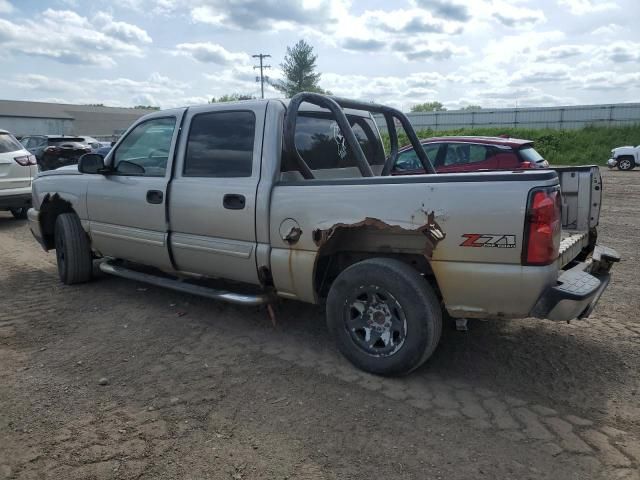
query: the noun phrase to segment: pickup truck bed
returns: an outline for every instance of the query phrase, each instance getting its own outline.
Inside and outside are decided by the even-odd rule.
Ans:
[[[440,338],[443,311],[456,318],[519,318],[531,316],[567,321],[588,315],[606,287],[616,253],[595,245],[602,191],[598,167],[572,167],[544,170],[436,174],[405,115],[389,107],[304,93],[288,101],[260,100],[175,109],[153,113],[138,120],[104,159],[88,153],[77,167],[41,173],[33,183],[33,208],[28,212],[32,232],[45,249],[55,249],[61,281],[70,284],[90,280],[94,258],[108,273],[240,304],[269,304],[279,297],[326,305],[328,327],[343,354],[362,369],[379,374],[404,374],[418,367],[434,352]],[[398,153],[397,121],[403,126],[424,168],[425,175],[389,176]],[[371,113],[384,115],[391,145],[388,157]]]

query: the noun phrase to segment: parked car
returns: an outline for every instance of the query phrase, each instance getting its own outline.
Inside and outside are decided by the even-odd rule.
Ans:
[[[607,163],[610,169],[616,167],[620,170],[625,171],[634,169],[638,165],[640,165],[640,145],[638,146],[627,146],[615,148],[611,150],[611,157]]]
[[[9,210],[16,219],[23,219],[27,217],[27,211],[31,204],[31,182],[37,172],[36,161],[35,157],[22,146],[12,134],[5,130],[0,130],[0,210]]]
[[[77,164],[79,157],[92,151],[91,147],[84,143],[88,137],[65,136],[49,135],[33,135],[23,137],[21,141],[27,150],[35,155],[41,171],[51,170],[63,166]]]
[[[111,151],[112,147],[115,143],[116,142],[99,142],[100,146],[95,150],[92,152],[98,154],[104,157]]]
[[[483,170],[512,170],[542,168],[548,168],[549,164],[534,148],[532,141],[512,138],[472,136],[452,136],[450,137],[438,137],[421,140],[422,145],[438,173],[465,172]],[[401,149],[391,174],[418,174],[425,173],[411,145]]]
[[[78,138],[82,139],[80,143],[82,143],[91,147],[93,153],[102,146],[102,142],[99,141],[94,138],[89,136],[79,135]]]
[[[406,374],[428,359],[439,343],[444,309],[453,318],[546,318],[565,321],[589,316],[609,282],[609,269],[620,258],[615,251],[596,245],[595,230],[598,223],[602,190],[598,167],[568,167],[551,170],[524,169],[519,172],[475,172],[436,175],[406,116],[397,109],[303,92],[287,102],[274,99],[214,104],[155,112],[137,120],[105,159],[96,154],[83,155],[77,169],[66,168],[39,174],[33,184],[34,207],[28,213],[32,233],[46,250],[55,249],[60,280],[67,285],[92,279],[92,259],[99,258],[101,271],[181,291],[245,305],[269,304],[279,297],[326,305],[328,327],[341,352],[358,367],[380,375]],[[398,141],[393,119],[400,121],[427,175],[387,176],[395,156],[385,161],[384,147],[371,113],[385,114],[392,140]]]

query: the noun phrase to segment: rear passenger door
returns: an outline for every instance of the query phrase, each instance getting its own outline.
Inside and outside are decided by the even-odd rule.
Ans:
[[[181,137],[179,159],[170,188],[169,201],[170,247],[176,267],[182,271],[256,284],[258,280],[256,261],[256,191],[260,176],[262,141],[266,103],[250,103],[246,107],[241,105],[230,111],[228,106],[190,108],[185,119],[186,134]]]

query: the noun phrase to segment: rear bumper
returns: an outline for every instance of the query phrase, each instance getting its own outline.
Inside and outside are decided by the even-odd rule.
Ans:
[[[615,250],[601,246],[596,246],[592,256],[589,260],[561,273],[555,285],[547,289],[538,300],[530,315],[534,317],[562,321],[569,321],[577,318],[581,319],[589,316],[592,312],[609,283],[611,277],[610,272],[612,265],[620,260],[620,256]]]
[[[6,210],[16,208],[30,207],[32,199],[30,188],[28,193],[6,195],[2,195],[0,191],[0,210]]]

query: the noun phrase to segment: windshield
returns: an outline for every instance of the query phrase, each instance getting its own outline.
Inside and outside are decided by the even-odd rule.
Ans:
[[[18,151],[24,148],[11,134],[7,133],[0,133],[0,153],[5,153]]]
[[[538,163],[545,160],[532,146],[525,146],[519,150],[520,153],[524,161],[528,161],[534,163]]]

